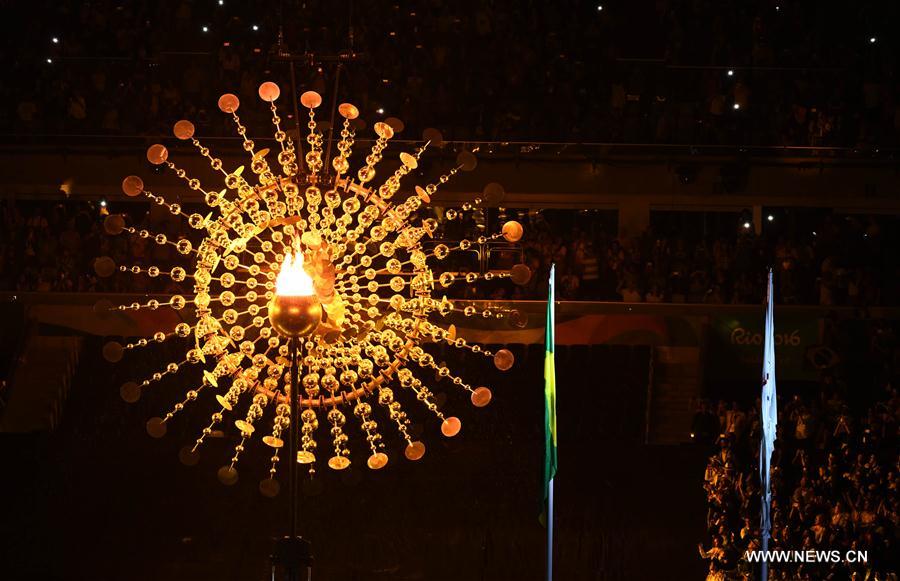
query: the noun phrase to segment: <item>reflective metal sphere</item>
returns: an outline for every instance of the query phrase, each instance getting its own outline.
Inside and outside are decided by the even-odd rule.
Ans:
[[[269,306],[269,318],[273,328],[280,334],[285,337],[293,338],[306,336],[314,332],[318,327],[322,319],[323,309],[316,296],[287,296],[275,295]]]

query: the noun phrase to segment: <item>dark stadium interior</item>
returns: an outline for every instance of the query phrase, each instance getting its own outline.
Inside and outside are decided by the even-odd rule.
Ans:
[[[260,493],[272,448],[252,439],[240,459],[238,483],[224,487],[219,470],[243,440],[230,419],[207,438],[195,466],[189,447],[220,408],[213,398],[189,402],[157,440],[146,424],[207,379],[196,366],[176,376],[161,375],[131,404],[124,387],[190,357],[194,333],[133,350],[120,346],[202,317],[201,308],[171,309],[173,299],[198,293],[196,275],[171,275],[209,235],[183,217],[215,211],[209,195],[185,175],[222,189],[222,174],[172,125],[183,119],[226,168],[254,166],[219,97],[230,92],[240,99],[240,119],[257,148],[279,148],[260,84],[275,81],[284,136],[307,150],[305,90],[323,96],[316,120],[330,152],[341,136],[340,102],[358,106],[352,178],[386,123],[393,133],[375,182],[409,169],[395,200],[424,199],[413,185],[441,185],[411,216],[435,224],[422,247],[433,254],[442,242],[460,250],[428,268],[453,280],[434,294],[472,308],[444,317],[458,334],[492,352],[509,348],[516,362],[510,370],[440,340],[423,346],[437,364],[494,394],[486,409],[434,369],[416,370],[440,409],[461,418],[460,436],[445,439],[441,420],[413,406],[431,396],[408,393],[412,436],[429,449],[419,463],[403,459],[408,440],[385,429],[387,467],[366,469],[367,437],[347,407],[350,468],[301,473],[300,532],[313,543],[315,580],[526,580],[547,578],[542,470],[545,462],[545,318],[551,268],[555,265],[558,470],[556,477],[554,579],[620,581],[651,579],[759,580],[747,553],[760,548],[760,401],[768,275],[772,271],[779,420],[772,466],[772,549],[867,551],[868,562],[777,563],[768,573],[772,581],[897,581],[900,537],[900,341],[900,3],[865,1],[838,4],[797,0],[394,1],[64,0],[50,3],[0,2],[5,29],[0,46],[0,339],[0,580],[270,580],[272,544],[288,527],[286,475],[274,499]],[[139,175],[148,191],[128,193],[123,177]],[[511,220],[525,228],[521,239],[500,234]],[[456,173],[469,151],[478,157],[475,170]],[[392,299],[385,279],[371,305]],[[160,143],[169,157],[154,161],[147,149]],[[413,164],[398,156],[428,143]],[[324,413],[320,450],[330,447]],[[492,307],[515,314],[493,319]],[[235,410],[249,415],[249,398]]]

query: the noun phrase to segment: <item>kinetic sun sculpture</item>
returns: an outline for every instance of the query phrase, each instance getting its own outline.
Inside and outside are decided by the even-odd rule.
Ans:
[[[447,318],[454,313],[500,320],[516,313],[508,308],[455,305],[440,292],[455,282],[506,277],[521,285],[531,276],[524,264],[499,274],[437,272],[432,269],[454,251],[470,249],[473,240],[445,244],[433,239],[439,223],[422,212],[439,186],[459,172],[475,168],[474,155],[462,151],[455,166],[434,183],[401,196],[401,179],[415,169],[426,146],[399,154],[400,166],[379,186],[373,185],[376,169],[395,131],[388,123],[375,123],[377,138],[354,177],[349,170],[358,108],[345,102],[337,108],[344,121],[334,159],[323,161],[323,135],[317,128],[314,111],[323,102],[319,94],[307,91],[299,98],[309,117],[304,171],[298,163],[298,150],[282,128],[275,103],[281,90],[268,81],[259,87],[259,95],[270,107],[280,173],[268,164],[269,149],[257,149],[238,116],[239,99],[227,93],[218,100],[219,110],[231,116],[251,161],[252,179],[242,166],[230,170],[194,137],[194,125],[185,119],[174,124],[174,136],[192,144],[224,180],[225,190],[208,190],[169,160],[167,147],[157,143],[146,151],[151,164],[167,166],[206,202],[207,209],[190,214],[147,189],[139,176],[128,176],[121,185],[126,196],[144,196],[186,221],[203,239],[196,244],[126,225],[121,215],[107,217],[106,231],[115,234],[123,232],[175,248],[192,263],[190,267],[118,266],[121,270],[193,285],[193,294],[118,306],[118,311],[192,308],[195,314],[171,329],[129,344],[107,343],[103,355],[116,362],[128,351],[173,339],[186,343],[184,360],[171,363],[142,382],[122,385],[122,398],[132,402],[155,383],[192,365],[202,369],[202,377],[167,412],[146,422],[149,435],[162,438],[171,419],[201,397],[217,400],[216,409],[182,459],[192,464],[203,442],[226,424],[234,424],[241,437],[230,460],[217,473],[223,484],[235,483],[240,456],[256,437],[271,454],[269,475],[259,485],[263,494],[274,496],[280,488],[275,478],[283,447],[312,473],[320,460],[336,471],[351,464],[349,435],[355,431],[365,438],[368,467],[377,471],[388,463],[387,447],[380,431],[382,424],[392,424],[407,459],[417,461],[425,455],[425,443],[413,439],[404,403],[417,401],[440,422],[442,435],[453,438],[461,429],[460,419],[443,413],[422,377],[439,377],[468,392],[474,407],[485,407],[491,399],[490,388],[468,384],[422,348],[427,342],[441,342],[491,358],[500,371],[511,368],[514,356],[504,348],[494,353],[457,337]],[[481,244],[500,238],[514,243],[522,237],[522,225],[511,220],[496,234],[476,239]],[[448,209],[447,219],[457,219],[462,213]],[[115,269],[104,257],[106,271]]]

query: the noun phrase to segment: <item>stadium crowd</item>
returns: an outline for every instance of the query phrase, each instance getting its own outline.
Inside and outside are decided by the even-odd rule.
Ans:
[[[633,238],[605,230],[598,216],[579,221],[556,214],[538,213],[531,216],[525,228],[524,261],[535,274],[523,288],[500,284],[486,285],[469,291],[494,298],[539,299],[545,297],[550,264],[557,264],[558,296],[566,300],[586,300],[726,304],[758,304],[763,300],[767,267],[773,266],[776,277],[776,300],[782,304],[873,306],[898,304],[900,297],[896,283],[896,266],[892,261],[893,236],[889,231],[890,218],[825,216],[808,235],[765,229],[758,235],[735,215],[733,228],[704,236],[692,231],[652,226]]]
[[[897,580],[897,541],[900,528],[898,482],[898,426],[900,422],[900,404],[893,361],[896,345],[892,346],[876,366],[875,390],[867,391],[864,380],[848,378],[848,382],[829,372],[822,380],[815,396],[805,397],[780,394],[777,439],[772,461],[772,527],[769,550],[806,551],[839,551],[839,557],[817,562],[771,563],[770,580]],[[709,458],[704,479],[708,502],[707,525],[708,542],[699,544],[700,557],[709,560],[709,581],[754,579],[760,565],[749,560],[746,552],[760,550],[760,491],[759,460],[760,420],[757,405],[749,408],[726,402],[701,402],[693,423],[693,437],[702,444],[715,446],[716,452]],[[848,550],[865,552],[866,562],[853,562],[845,556]]]
[[[157,245],[145,238],[125,235],[111,236],[104,230],[105,206],[94,202],[39,202],[16,204],[8,200],[0,205],[2,228],[0,235],[0,289],[8,290],[48,292],[181,292],[185,290],[171,281],[158,285],[162,277],[151,282],[146,278],[116,272],[110,277],[99,276],[94,264],[99,257],[109,256],[117,266],[173,265],[179,255],[170,245]],[[157,228],[166,232],[175,240],[186,234],[186,226],[174,221],[154,224]],[[134,224],[146,227],[150,221],[147,205],[129,204],[131,214],[136,218]]]
[[[295,53],[334,54],[352,49],[358,56],[343,63],[341,97],[355,102],[370,123],[381,115],[396,115],[407,123],[405,136],[415,138],[430,124],[443,128],[446,139],[805,146],[890,147],[900,143],[900,104],[891,39],[884,24],[896,18],[896,5],[864,2],[841,5],[840,27],[824,10],[797,3],[661,0],[647,12],[643,3],[527,2],[496,1],[464,10],[445,0],[393,4],[283,0],[278,7],[251,2],[170,0],[121,3],[101,0],[90,2],[61,1],[40,9],[40,17],[25,18],[0,39],[9,80],[0,87],[0,132],[18,134],[165,135],[174,120],[191,117],[203,135],[232,135],[225,118],[214,107],[221,93],[236,92],[246,104],[257,104],[256,89],[262,80],[288,78],[284,65],[270,58],[281,28],[285,44]],[[306,59],[299,68],[299,85],[330,95],[334,81],[334,63]],[[246,106],[240,111],[248,120],[266,123],[266,107]]]
[[[140,0],[17,4],[22,13],[0,38],[0,59],[7,74],[0,88],[0,141],[17,148],[42,143],[114,143],[117,138],[168,135],[174,120],[189,118],[203,137],[235,137],[232,123],[215,108],[218,95],[231,91],[241,98],[240,115],[252,133],[269,123],[269,112],[256,95],[261,81],[281,83],[280,113],[290,119],[288,67],[276,54],[285,47],[296,56],[299,89],[322,92],[326,102],[353,101],[369,123],[395,115],[407,124],[400,138],[417,138],[428,126],[440,127],[446,140],[510,144],[524,154],[545,142],[709,145],[746,146],[811,148],[810,155],[895,155],[900,142],[900,91],[894,35],[900,3],[843,2],[837,19],[828,3],[685,0],[638,2],[496,0],[469,5],[442,0],[387,3],[313,0],[248,1]],[[895,217],[820,213],[793,228],[736,215],[729,226],[705,230],[654,220],[645,231],[622,233],[613,219],[591,212],[495,210],[450,222],[441,208],[436,212],[446,241],[473,240],[507,218],[523,221],[526,235],[519,244],[489,243],[446,261],[444,268],[457,271],[503,271],[524,262],[533,274],[522,286],[498,279],[456,285],[447,293],[468,298],[544,300],[550,266],[556,265],[558,299],[660,303],[759,304],[764,297],[766,269],[774,268],[778,304],[857,307],[864,320],[866,307],[900,304],[900,264],[895,258],[900,225]],[[773,537],[770,549],[866,550],[868,563],[783,563],[772,567],[772,581],[840,580],[897,581],[900,402],[896,346],[874,356],[872,385],[850,375],[825,373],[814,396],[783,391],[773,472]],[[180,220],[155,215],[148,204],[64,199],[33,201],[0,198],[0,291],[190,293],[190,284],[118,271],[122,268],[184,264],[171,242],[198,234]],[[755,578],[745,552],[759,548],[759,418],[756,406],[701,401],[692,432],[699,445],[714,447],[703,478],[708,505],[706,537],[698,549],[709,568],[708,581]],[[99,390],[83,390],[75,402],[63,431],[88,462],[97,454],[93,445],[104,440],[116,452],[131,423]],[[489,528],[521,510],[499,486],[493,496],[471,495],[485,506],[485,541],[461,527],[452,535],[475,555],[509,530]],[[587,544],[620,534],[619,521],[597,524],[613,494],[598,495],[591,479],[594,513],[576,507]],[[603,359],[582,361],[610,371],[603,380],[640,394],[625,381],[638,375],[609,350]],[[168,244],[125,233],[111,235],[107,216],[121,213],[127,224],[165,234]],[[85,386],[108,380],[109,368],[85,364],[80,380]],[[87,471],[75,461],[60,464],[58,484]],[[122,507],[136,507],[130,490],[119,486],[112,495]],[[153,369],[172,358],[160,352],[134,364]],[[496,442],[511,424],[489,422],[485,434]],[[450,559],[445,544],[431,542],[429,558]],[[600,562],[615,561],[618,545],[606,544]],[[210,541],[212,551],[224,561],[230,544]],[[120,478],[111,464],[99,472],[105,484]],[[405,519],[441,512],[395,511]],[[197,531],[184,512],[178,530]],[[0,408],[7,402],[7,383],[0,380]],[[28,502],[14,506],[33,523]],[[620,414],[620,426],[636,425],[631,415]],[[105,489],[85,479],[81,491]],[[611,425],[593,415],[584,425]],[[57,475],[53,463],[44,463],[44,474]],[[110,525],[104,539],[122,536]],[[106,550],[88,534],[82,541]],[[40,507],[56,519],[53,504]],[[146,540],[160,536],[144,526]],[[613,405],[593,405],[608,415]],[[216,511],[223,524],[231,513]],[[357,510],[344,502],[338,512]]]
[[[763,299],[766,267],[775,266],[778,303],[862,307],[900,304],[896,263],[892,262],[892,223],[889,218],[825,216],[813,236],[801,237],[763,231],[759,236],[736,220],[733,231],[697,238],[673,230],[649,228],[637,237],[620,237],[607,230],[601,215],[568,211],[544,211],[514,215],[525,223],[525,238],[498,261],[451,260],[446,267],[462,272],[481,269],[504,270],[521,261],[531,268],[532,278],[522,287],[498,279],[454,287],[450,291],[469,298],[518,299],[544,299],[550,264],[557,264],[558,296],[564,300],[730,304],[757,304]],[[181,259],[171,244],[157,245],[151,239],[125,234],[111,236],[104,231],[104,220],[110,209],[123,213],[128,224],[165,234],[169,241],[196,234],[180,220],[152,220],[147,204],[117,202],[108,208],[97,202],[6,202],[0,204],[0,289],[28,291],[111,292],[185,292],[180,285],[163,276],[155,279],[118,272],[101,278],[94,268],[97,257],[109,256],[117,266],[175,266]],[[445,221],[442,235],[452,240],[459,236],[477,237],[477,226],[458,231]],[[474,246],[488,256],[495,248]]]

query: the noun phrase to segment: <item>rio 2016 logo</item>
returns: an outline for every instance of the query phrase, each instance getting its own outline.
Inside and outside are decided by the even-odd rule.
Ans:
[[[763,344],[763,337],[762,333],[750,331],[742,327],[737,327],[731,332],[730,339],[731,344],[740,345],[751,345],[755,346]],[[800,331],[796,329],[788,333],[776,333],[774,336],[775,346],[786,346],[797,347],[801,345]]]

